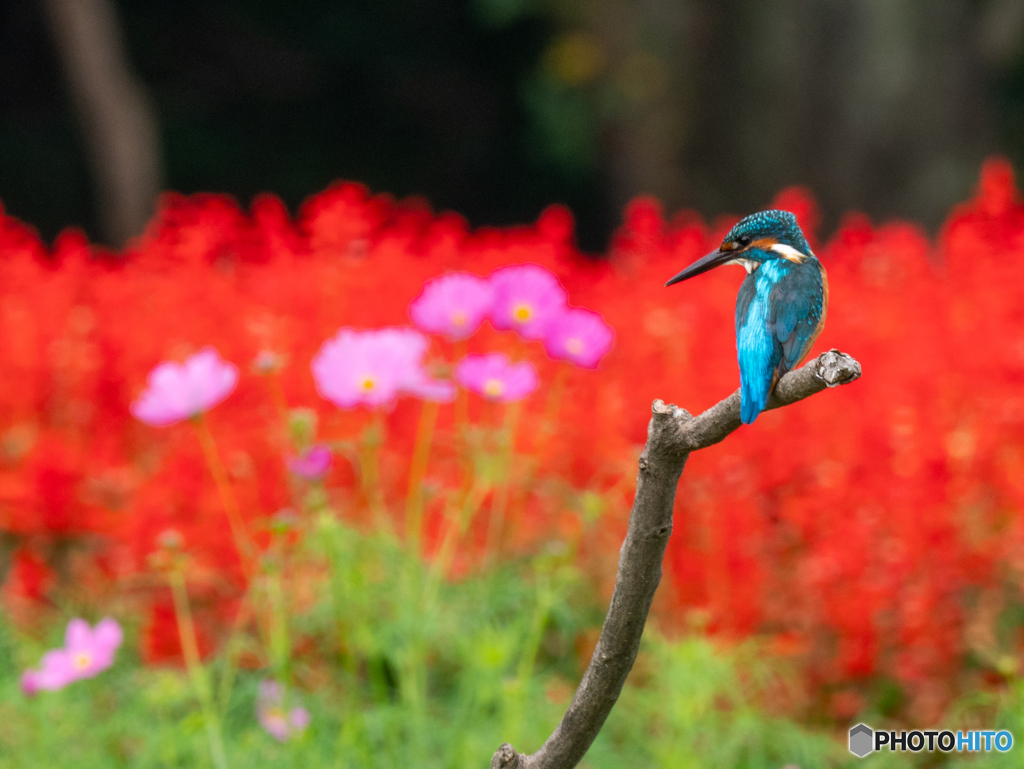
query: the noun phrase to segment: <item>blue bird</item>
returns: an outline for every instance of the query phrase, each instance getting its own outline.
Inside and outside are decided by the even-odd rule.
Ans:
[[[799,364],[809,351],[824,326],[828,300],[828,286],[825,270],[811,250],[794,216],[785,210],[767,210],[746,217],[732,228],[719,249],[698,260],[669,280],[666,286],[681,282],[726,263],[744,266],[748,274],[741,286],[737,298],[735,321],[741,384],[741,421],[746,424],[752,423],[766,406],[771,392],[780,378]]]

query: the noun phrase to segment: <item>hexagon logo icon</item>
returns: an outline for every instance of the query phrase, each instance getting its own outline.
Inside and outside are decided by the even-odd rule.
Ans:
[[[873,730],[865,724],[861,723],[849,729],[849,751],[858,757],[863,758],[873,752]]]

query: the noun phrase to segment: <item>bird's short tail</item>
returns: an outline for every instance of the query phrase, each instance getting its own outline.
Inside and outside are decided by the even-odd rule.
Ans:
[[[745,424],[751,424],[755,421],[757,417],[765,408],[771,388],[766,388],[757,386],[745,381],[741,381],[741,421]]]

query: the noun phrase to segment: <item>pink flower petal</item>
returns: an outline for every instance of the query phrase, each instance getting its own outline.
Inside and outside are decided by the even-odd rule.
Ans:
[[[324,397],[342,408],[390,406],[403,391],[426,399],[443,401],[453,397],[453,392],[442,383],[428,378],[421,363],[429,345],[429,339],[417,330],[405,328],[385,328],[362,331],[342,328],[335,337],[324,342],[311,365],[318,392]]]
[[[79,618],[73,618],[68,623],[65,634],[65,649],[72,650],[91,647],[93,632],[90,626],[86,620]]]
[[[408,365],[405,357],[397,355],[394,342],[373,331],[364,332],[342,328],[335,337],[324,342],[311,365],[318,392],[326,399],[343,408],[352,408],[362,405],[374,407],[389,404],[395,400]]]
[[[315,480],[327,473],[332,464],[333,457],[329,447],[322,445],[316,445],[309,448],[302,456],[289,458],[288,467],[292,473],[308,480]]]
[[[493,292],[490,282],[478,276],[466,273],[450,273],[439,277],[425,283],[421,294],[409,304],[409,316],[417,327],[427,332],[443,334],[454,340],[466,338],[474,334],[491,309]]]
[[[454,383],[444,380],[439,380],[428,377],[425,372],[419,371],[412,381],[405,382],[403,390],[423,400],[441,403],[447,403],[454,400],[456,393],[456,387]]]
[[[224,400],[235,388],[238,378],[238,369],[234,365],[222,360],[214,348],[207,347],[185,360],[183,364],[164,362],[156,366],[149,374],[146,389],[130,407],[131,412],[136,418],[153,426],[166,426],[200,414]]]
[[[30,669],[23,672],[19,682],[20,687],[23,693],[27,696],[33,696],[39,692],[41,688],[38,681],[38,672]]]
[[[542,339],[548,326],[566,306],[567,294],[553,273],[536,264],[525,264],[506,267],[494,271],[489,279],[494,291],[493,302],[490,317],[493,325],[500,330],[515,330],[528,339]]]
[[[614,332],[599,314],[582,308],[570,308],[561,313],[549,326],[544,337],[544,346],[550,357],[560,360],[567,360],[585,368],[595,368],[607,352],[611,349],[614,339]]]
[[[491,353],[484,355],[468,355],[457,364],[455,371],[455,379],[466,388],[490,400],[509,402],[520,400],[534,391],[538,384],[536,372],[531,363],[524,361],[513,365],[503,353]]]
[[[280,742],[284,742],[289,735],[289,725],[285,712],[279,708],[273,708],[273,709],[262,711],[258,714],[258,721],[265,731]]]
[[[109,651],[113,651],[119,648],[123,641],[123,632],[118,622],[112,618],[107,617],[102,619],[95,627],[93,631],[93,640],[96,648],[104,649]]]
[[[50,650],[43,657],[38,669],[27,671],[23,676],[23,683],[31,687],[33,692],[44,690],[52,691],[61,689],[78,678],[69,654],[64,649]]]
[[[65,648],[58,651],[67,657],[60,662],[70,667],[72,680],[94,676],[113,665],[115,650],[122,644],[123,634],[118,622],[111,618],[104,618],[93,629],[85,620],[75,618],[69,621],[65,636]],[[44,656],[44,669],[47,664]]]
[[[257,720],[267,733],[279,741],[283,742],[307,728],[311,720],[310,714],[303,706],[296,706],[286,712],[284,706],[285,693],[283,687],[276,681],[268,679],[260,683],[255,707]]]

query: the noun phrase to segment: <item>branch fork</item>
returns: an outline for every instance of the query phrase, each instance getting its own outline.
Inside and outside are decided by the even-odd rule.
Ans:
[[[490,769],[571,769],[581,760],[604,724],[619,695],[636,658],[646,620],[662,573],[662,560],[672,529],[676,487],[690,452],[716,444],[741,426],[739,390],[695,418],[683,408],[654,400],[646,445],[640,458],[636,494],[625,539],[621,548],[617,577],[611,602],[595,651],[566,714],[543,746],[534,754],[521,754],[505,742],[493,756]],[[770,397],[767,409],[784,407],[829,388],[851,383],[862,375],[859,362],[834,348],[781,378]]]

